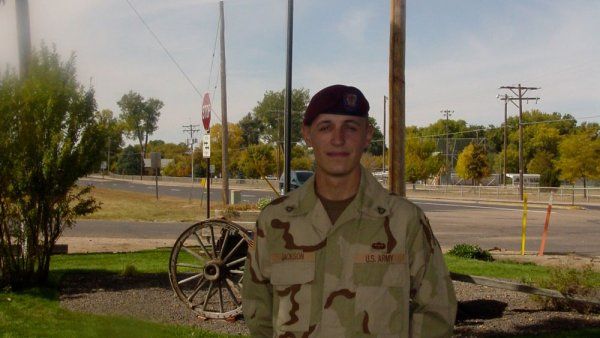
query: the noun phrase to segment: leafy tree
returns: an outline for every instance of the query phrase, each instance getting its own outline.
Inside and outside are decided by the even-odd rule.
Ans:
[[[56,51],[42,45],[41,50],[32,52],[28,76],[19,80],[13,71],[4,72],[0,81],[0,170],[0,256],[3,260],[0,284],[8,284],[16,288],[45,283],[48,278],[51,253],[56,242],[65,228],[73,225],[76,218],[92,212],[98,208],[96,201],[88,195],[89,187],[78,189],[75,184],[79,178],[98,169],[103,156],[102,151],[106,145],[108,134],[95,117],[96,104],[93,90],[84,88],[77,82],[74,56],[63,62]]]
[[[242,130],[238,124],[228,123],[229,140],[228,145],[228,149],[230,161],[228,171],[232,173],[231,177],[235,177],[234,173],[238,172],[239,155],[243,142],[243,137]],[[210,130],[211,146],[211,165],[215,165],[215,173],[221,172],[222,160],[222,128],[221,124],[216,124],[211,126]]]
[[[436,145],[434,140],[430,138],[421,138],[411,134],[408,134],[406,141],[406,151],[405,170],[406,180],[414,184],[417,181],[426,179],[438,173],[444,164],[444,160],[442,154],[436,151]]]
[[[307,147],[296,144],[293,144],[291,151],[291,168],[294,170],[313,170],[314,159],[309,152]],[[281,163],[281,168],[283,165]]]
[[[285,90],[279,91],[266,91],[262,100],[257,103],[253,110],[255,115],[261,122],[264,127],[262,137],[267,143],[278,143],[283,150],[284,124],[284,112]],[[304,111],[305,111],[310,98],[308,89],[301,88],[292,90],[292,121],[291,142],[293,143],[302,141],[301,129]]]
[[[131,91],[127,94],[123,95],[121,99],[117,102],[122,111],[120,116],[124,123],[124,127],[127,134],[130,139],[137,140],[141,150],[140,155],[140,175],[143,174],[143,160],[146,154],[149,135],[158,129],[158,120],[160,116],[160,111],[164,105],[162,101],[154,98],[145,99],[138,93]]]
[[[371,142],[367,151],[373,155],[377,156],[381,156],[383,152],[383,143],[384,145],[383,138],[383,134],[378,125],[376,121],[373,117],[369,117],[369,122],[374,129],[373,137]]]
[[[252,144],[258,144],[260,140],[261,135],[263,134],[264,128],[263,122],[253,113],[250,112],[240,120],[238,124],[242,131],[243,142],[243,146],[246,147]]]
[[[540,174],[540,186],[549,187],[555,187],[560,186],[559,173],[554,164],[554,155],[546,150],[539,150],[535,155],[532,160],[528,163],[527,168],[527,172],[530,173]]]
[[[152,140],[154,141],[149,141],[148,146],[148,150],[147,148],[148,153],[155,152],[160,152],[162,158],[167,159],[173,159],[178,156],[185,155],[189,151],[189,147],[184,143],[174,144],[176,143],[166,143],[161,140]],[[195,147],[199,148],[200,146],[196,143]]]
[[[107,158],[116,159],[116,156],[123,144],[123,137],[124,127],[123,123],[113,116],[113,112],[109,109],[105,109],[96,113],[96,118],[100,126],[104,129],[107,134],[107,143],[103,151]],[[117,168],[116,161],[111,162],[113,163],[109,163],[113,168]],[[107,168],[110,172],[112,168]]]
[[[594,135],[590,133],[578,133],[566,137],[559,145],[559,153],[560,157],[556,163],[556,167],[561,171],[560,178],[574,184],[579,179],[583,179],[584,188],[586,188],[587,179],[600,177],[600,140]]]
[[[250,178],[259,178],[267,175],[275,170],[275,162],[274,160],[272,146],[265,144],[260,144],[256,145],[251,145],[247,148],[241,151],[239,155],[239,163],[240,169],[244,176]]]
[[[473,183],[477,182],[479,184],[482,178],[489,176],[490,172],[486,150],[483,145],[471,142],[459,155],[456,167],[456,169],[458,176],[464,179],[471,179]]]
[[[139,148],[135,146],[129,145],[119,154],[117,165],[117,170],[120,174],[125,175],[134,175],[139,172],[139,157],[140,159],[139,152],[140,154]]]

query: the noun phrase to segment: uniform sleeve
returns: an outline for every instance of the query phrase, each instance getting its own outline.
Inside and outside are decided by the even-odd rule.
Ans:
[[[411,296],[410,307],[410,337],[450,337],[453,332],[457,303],[452,282],[445,264],[440,246],[434,236],[428,220],[419,208],[418,213],[418,223],[409,230],[407,241],[410,260],[410,292]]]
[[[272,316],[272,286],[268,277],[270,269],[264,227],[261,227],[260,221],[257,221],[255,229],[253,243],[249,244],[243,279],[242,302],[243,315],[252,337],[273,337]]]

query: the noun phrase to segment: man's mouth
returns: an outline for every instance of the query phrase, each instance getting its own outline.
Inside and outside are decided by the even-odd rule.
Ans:
[[[327,152],[326,154],[330,157],[346,157],[350,155],[350,153],[349,152],[345,152],[337,151],[335,152]]]

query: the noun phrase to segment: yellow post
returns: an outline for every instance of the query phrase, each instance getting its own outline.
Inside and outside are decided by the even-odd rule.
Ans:
[[[524,194],[523,201],[523,206],[522,227],[522,231],[521,250],[521,255],[525,255],[526,232],[527,218],[527,194]]]

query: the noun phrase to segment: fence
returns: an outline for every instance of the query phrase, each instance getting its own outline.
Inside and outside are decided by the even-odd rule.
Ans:
[[[443,198],[454,199],[519,201],[518,186],[479,186],[457,185],[438,185],[414,184],[407,183],[406,188],[407,196],[413,198]],[[586,188],[566,186],[562,187],[525,187],[524,191],[531,202],[547,202],[550,197],[550,192],[554,192],[554,201],[558,203],[572,204],[579,203],[600,203],[600,187],[590,187]],[[267,183],[260,179],[230,179],[229,183],[232,187],[237,186],[246,188],[271,190]],[[158,181],[163,182],[191,183],[191,177],[180,177],[158,176]],[[110,177],[134,181],[140,181],[140,175],[124,175],[110,174]],[[220,186],[222,182],[220,178],[211,179],[211,185]],[[154,176],[143,176],[142,181],[154,182]],[[278,179],[268,181],[278,190]],[[199,184],[202,178],[195,178],[194,183]],[[385,182],[381,181],[383,185],[387,186]]]
[[[476,186],[454,185],[418,185],[407,184],[406,190],[409,197],[449,198],[454,199],[462,198],[472,200],[483,200],[487,199],[512,201],[519,200],[519,191],[517,186]],[[595,187],[591,188],[571,187],[524,187],[524,193],[527,193],[528,201],[537,202],[547,202],[550,197],[550,193],[554,192],[554,201],[560,203],[600,203],[600,188]]]

